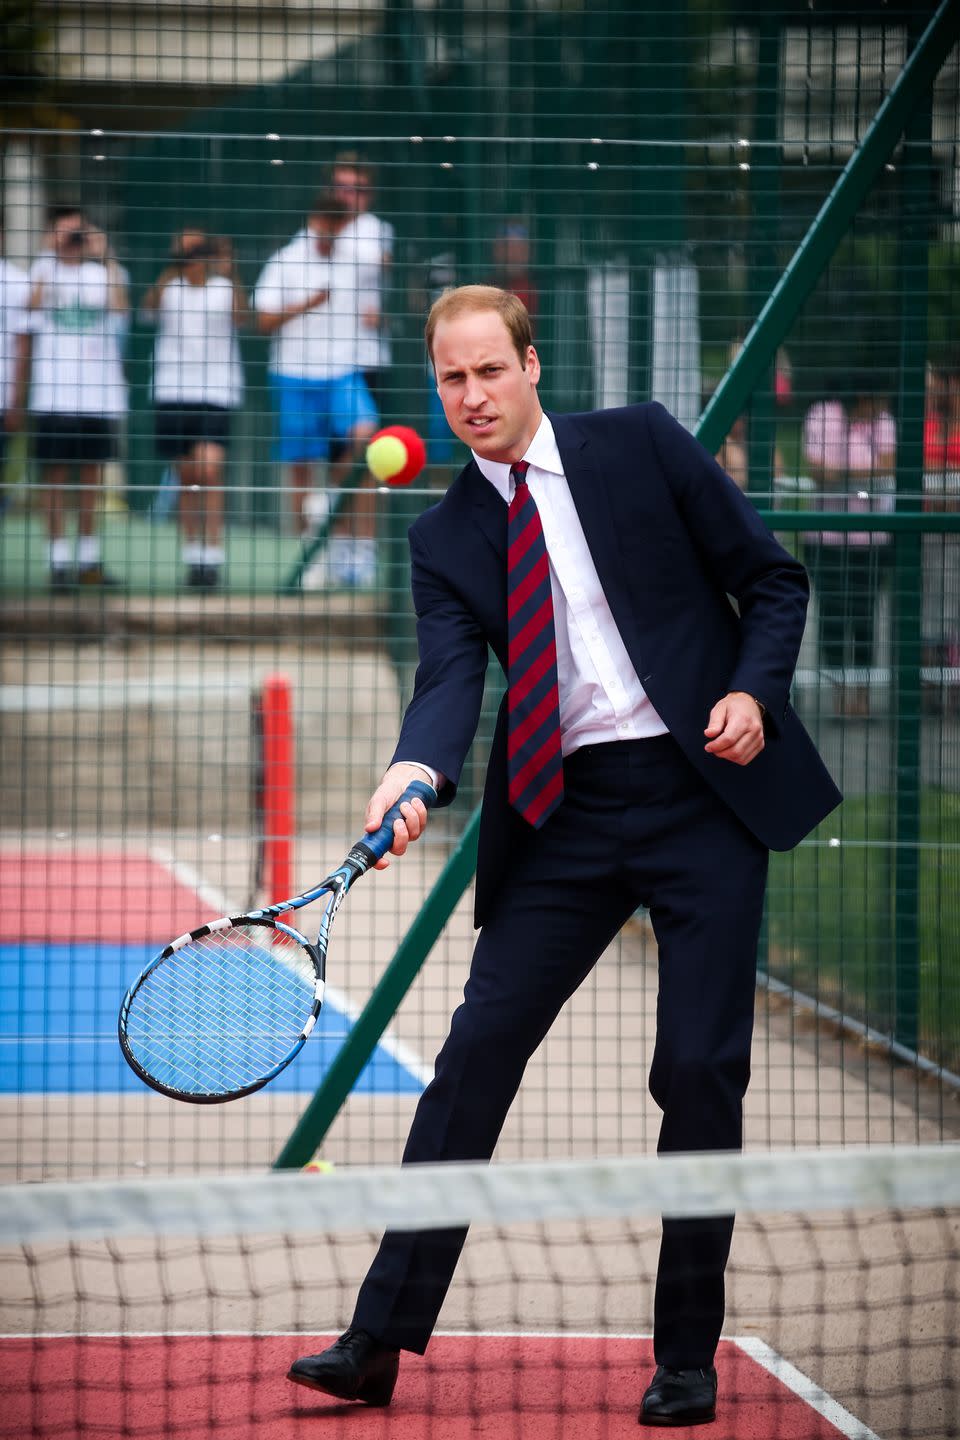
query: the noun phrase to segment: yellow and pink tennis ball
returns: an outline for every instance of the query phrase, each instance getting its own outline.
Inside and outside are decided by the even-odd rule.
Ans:
[[[381,482],[394,486],[401,486],[411,483],[421,471],[426,461],[426,449],[423,441],[416,431],[407,426],[397,425],[382,429],[373,436],[366,449],[366,462],[372,474]]]

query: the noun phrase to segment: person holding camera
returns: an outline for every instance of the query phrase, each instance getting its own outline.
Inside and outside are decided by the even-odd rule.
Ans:
[[[177,471],[183,560],[189,588],[214,589],[220,584],[225,555],[223,533],[225,467],[233,412],[242,402],[244,385],[237,331],[247,316],[247,297],[236,273],[229,239],[209,236],[200,229],[185,229],[173,237],[170,262],[143,299],[141,311],[157,325],[152,385],[157,453]]]
[[[21,429],[23,422],[23,410],[17,408],[15,382],[18,350],[22,343],[27,321],[27,311],[30,289],[26,272],[5,257],[2,243],[5,238],[2,212],[0,212],[0,514],[6,508],[7,494],[3,484],[4,467],[8,437]]]
[[[117,457],[119,423],[127,411],[127,390],[120,349],[128,318],[127,277],[111,251],[106,235],[78,207],[59,207],[50,212],[47,242],[31,268],[27,328],[18,358],[15,407],[29,409],[33,456],[42,476],[51,587],[58,591],[74,585],[100,587],[117,584],[102,566],[98,524],[104,464]],[[65,532],[67,501],[72,499],[77,516],[76,550]]]

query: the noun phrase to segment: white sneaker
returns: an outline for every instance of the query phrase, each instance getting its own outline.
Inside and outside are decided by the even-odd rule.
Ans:
[[[356,538],[351,544],[349,567],[349,583],[352,587],[363,590],[370,590],[375,588],[377,580],[377,543],[371,538]]]
[[[333,583],[343,587],[351,587],[354,583],[354,541],[349,535],[334,535],[328,540],[326,548]]]
[[[325,548],[313,559],[304,571],[300,580],[300,589],[307,591],[320,591],[332,589],[339,583],[334,577],[327,548]]]
[[[333,507],[333,495],[329,490],[310,490],[303,498],[303,510],[305,517],[313,531],[319,530],[328,517]]]

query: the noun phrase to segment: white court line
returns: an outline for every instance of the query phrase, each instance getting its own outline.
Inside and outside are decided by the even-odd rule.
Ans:
[[[230,1338],[298,1338],[339,1334],[336,1328],[311,1327],[303,1330],[221,1330],[105,1331],[81,1330],[52,1332],[0,1332],[0,1341],[84,1338],[101,1339]],[[431,1338],[470,1339],[503,1338],[636,1341],[652,1341],[652,1334],[632,1333],[510,1330],[476,1331],[436,1330]]]
[[[227,915],[236,912],[223,892],[206,882],[194,867],[176,858],[163,847],[151,846],[149,853],[151,859],[165,868],[184,886],[193,890],[211,910],[211,916]],[[399,1064],[409,1071],[421,1084],[426,1085],[433,1079],[433,1067],[427,1064],[408,1044],[384,1031],[377,1044]],[[327,983],[325,987],[325,997],[351,1021],[356,1021],[363,1008],[353,1003],[345,993]]]
[[[806,1405],[827,1420],[842,1435],[850,1440],[880,1440],[876,1433],[860,1421],[810,1379],[766,1343],[755,1337],[731,1337],[732,1341],[758,1364],[804,1401]]]

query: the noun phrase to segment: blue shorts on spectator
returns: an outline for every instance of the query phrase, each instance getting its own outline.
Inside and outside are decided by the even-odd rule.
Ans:
[[[362,372],[352,372],[335,378],[317,380],[274,374],[269,377],[277,418],[277,437],[273,449],[274,458],[283,462],[321,460],[329,458],[332,442],[345,440],[359,424],[379,424],[379,414]]]

